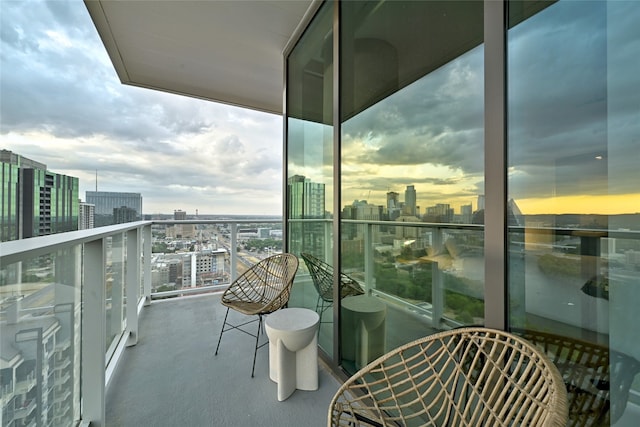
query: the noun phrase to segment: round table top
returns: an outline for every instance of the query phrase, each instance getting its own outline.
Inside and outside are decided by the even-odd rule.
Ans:
[[[272,313],[267,316],[265,321],[265,325],[275,330],[293,331],[306,329],[315,325],[319,322],[319,317],[318,313],[312,310],[304,308],[285,308]]]
[[[367,295],[359,295],[357,296],[352,296],[344,298],[341,303],[342,308],[353,312],[366,313],[373,313],[387,310],[385,304],[375,297]]]

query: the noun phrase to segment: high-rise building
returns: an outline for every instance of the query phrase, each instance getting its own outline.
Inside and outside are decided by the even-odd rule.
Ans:
[[[470,205],[462,205],[461,208],[461,223],[468,224],[470,224],[472,220],[473,213],[472,204],[468,204]]]
[[[436,204],[435,206],[427,207],[425,218],[426,222],[449,223],[453,222],[454,211],[449,204]]]
[[[95,205],[83,202],[79,202],[79,218],[78,229],[82,230],[83,229],[89,229],[94,228]]]
[[[409,215],[416,216],[417,212],[417,208],[416,191],[414,185],[410,185],[406,187],[405,194],[404,214]]]
[[[288,207],[290,217],[298,219],[324,219],[326,214],[325,207],[325,183],[316,183],[301,175],[294,175],[287,180],[287,192],[289,195],[290,204]],[[325,243],[325,224],[321,222],[295,223],[298,238],[292,244],[293,247],[305,247],[308,252],[318,255],[322,253],[322,249]]]
[[[295,175],[288,179],[288,188],[290,196],[290,214],[292,218],[308,219],[315,218],[323,218],[325,214],[325,184],[311,182],[310,179],[300,175]]]
[[[95,205],[95,227],[114,224],[118,223],[114,215],[114,209],[119,209],[126,207],[135,210],[135,216],[129,212],[125,215],[133,221],[142,219],[142,195],[139,193],[117,192],[93,191],[86,191],[86,202]]]
[[[138,213],[135,209],[125,206],[121,206],[121,207],[113,209],[113,218],[114,224],[120,224],[124,223],[133,222],[139,219]]]
[[[174,220],[186,220],[186,211],[178,210],[174,210]]]
[[[486,209],[485,208],[485,196],[483,193],[482,195],[478,195],[477,202],[477,209],[478,211]]]
[[[389,220],[393,220],[400,216],[401,212],[401,208],[400,203],[398,199],[399,193],[395,192],[387,192],[387,213],[389,217]]]
[[[6,150],[0,151],[2,161],[0,164],[1,185],[0,198],[0,241],[5,241],[16,240],[20,238],[19,223],[19,196],[20,192],[19,181],[19,166],[10,162],[6,162],[4,157]]]
[[[0,199],[2,210],[0,228],[2,235],[2,241],[13,240],[70,231],[78,230],[78,202],[79,182],[78,178],[55,173],[47,170],[46,165],[29,159],[7,150],[0,150],[0,158],[2,165],[2,195]]]

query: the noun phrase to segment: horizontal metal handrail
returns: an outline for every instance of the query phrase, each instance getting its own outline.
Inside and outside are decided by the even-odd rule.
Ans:
[[[0,265],[6,265],[22,260],[25,256],[34,257],[53,252],[74,245],[86,243],[152,224],[152,221],[138,221],[129,223],[113,225],[84,230],[73,231],[29,238],[5,242],[0,243]]]

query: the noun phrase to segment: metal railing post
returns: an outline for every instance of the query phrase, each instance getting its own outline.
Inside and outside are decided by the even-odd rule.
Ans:
[[[237,268],[237,223],[230,223],[231,233],[231,254],[230,263],[231,275],[231,279],[230,283],[233,283],[236,279],[238,275]]]
[[[105,245],[104,238],[86,243],[84,247],[85,258],[83,284],[82,335],[82,360],[81,369],[82,393],[81,397],[82,405],[82,420],[90,422],[92,426],[105,427],[105,386],[106,346],[106,306]]]
[[[324,237],[325,241],[324,248],[325,248],[324,261],[328,263],[332,261],[333,246],[333,242],[331,238],[331,234],[333,227],[332,222],[323,222],[324,233]]]
[[[364,242],[364,258],[365,280],[365,293],[368,294],[370,293],[371,289],[375,289],[374,283],[374,265],[372,244],[373,240],[373,225],[369,223],[365,225]]]
[[[137,344],[138,336],[138,312],[137,307],[139,291],[139,285],[141,277],[140,272],[140,240],[142,228],[127,231],[126,263],[126,320],[128,337],[127,338],[127,346],[131,346]]]
[[[151,225],[146,225],[143,229],[144,242],[143,247],[144,274],[143,277],[143,294],[145,301],[145,307],[151,304],[151,284],[152,279],[151,274],[152,241]]]
[[[443,316],[444,308],[444,300],[443,277],[437,262],[432,262],[432,327],[439,328]],[[440,228],[434,228],[432,232],[432,247],[437,254],[443,249],[443,230]]]

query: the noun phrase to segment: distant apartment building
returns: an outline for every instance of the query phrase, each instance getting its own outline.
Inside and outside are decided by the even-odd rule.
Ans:
[[[113,209],[113,218],[114,224],[121,224],[135,221],[140,219],[140,218],[136,209],[125,206],[121,206],[121,207]]]
[[[461,211],[460,222],[464,224],[470,224],[472,221],[473,215],[473,211],[472,204],[467,204],[469,205],[462,205],[461,207]]]
[[[199,251],[159,255],[157,259],[153,261],[152,268],[152,288],[157,289],[163,286],[175,287],[176,289],[183,288],[210,285],[219,283],[228,280],[228,272],[225,266],[227,251],[224,249],[207,249]]]
[[[242,229],[238,229],[237,232],[237,237],[238,241],[244,241],[254,239],[258,239],[259,237],[258,229],[256,228],[244,228]]]
[[[183,258],[183,276],[182,287],[192,287],[215,284],[216,280],[224,279],[226,250],[222,249],[216,250],[207,250],[191,253]]]
[[[288,179],[288,184],[289,196],[291,201],[290,208],[290,214],[292,218],[303,218],[307,219],[316,218],[324,218],[325,212],[325,184],[321,183],[316,183],[305,177],[300,175],[295,175]]]
[[[399,193],[395,192],[387,192],[387,213],[390,220],[395,220],[402,213],[402,209],[401,205],[399,201]]]
[[[185,220],[187,219],[186,214],[186,212],[181,210],[175,210],[174,213],[174,220]]]
[[[95,227],[115,224],[124,222],[130,222],[142,219],[142,195],[139,193],[117,192],[93,191],[86,191],[86,202],[95,205]],[[128,208],[131,210],[124,210],[121,208]],[[114,214],[119,215],[117,219]],[[124,221],[124,219],[129,219],[128,221]]]
[[[174,224],[174,225],[166,227],[165,231],[166,237],[170,238],[183,239],[193,239],[196,235],[196,230],[194,224]]]
[[[78,178],[52,172],[47,170],[45,164],[24,157],[7,150],[0,150],[0,156],[2,187],[0,198],[0,241],[7,241],[78,230],[78,223],[79,207],[78,203],[79,183]]]
[[[95,205],[83,202],[79,202],[78,229],[91,229],[95,227],[94,219],[95,215]]]
[[[454,209],[451,208],[449,204],[436,204],[435,206],[427,207],[424,219],[426,222],[443,223],[452,223],[454,216]]]
[[[417,196],[414,184],[406,187],[405,194],[404,214],[408,215],[417,216]]]
[[[485,208],[485,196],[483,193],[482,195],[478,195],[477,200],[477,211],[484,210]]]
[[[322,219],[326,217],[325,196],[325,184],[314,182],[302,175],[294,175],[287,179],[287,190],[290,203],[288,207],[288,216],[293,219]],[[324,253],[323,249],[325,242],[325,224],[321,222],[306,222],[304,223],[295,223],[291,226],[296,229],[296,238],[291,241],[291,246],[293,251],[297,248],[305,247],[307,251],[318,256]]]

